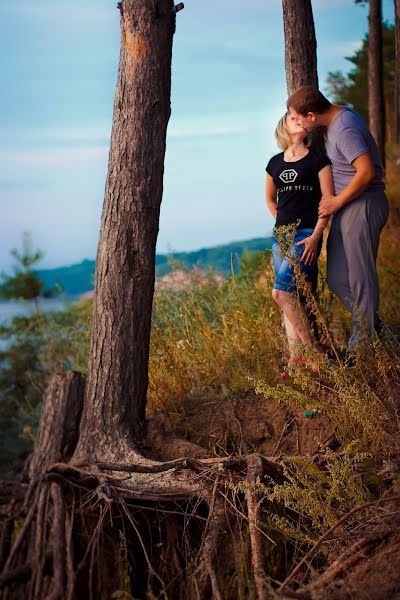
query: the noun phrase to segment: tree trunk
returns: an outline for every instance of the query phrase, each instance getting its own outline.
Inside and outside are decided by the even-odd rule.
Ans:
[[[370,0],[369,5],[369,28],[368,51],[368,95],[369,121],[370,129],[376,141],[382,162],[383,166],[385,165],[385,110],[383,80],[382,38],[382,11],[381,0]]]
[[[175,17],[172,0],[122,0],[121,7],[121,50],[114,113],[108,172],[96,264],[94,307],[88,378],[78,446],[74,458],[101,457],[102,461],[110,457],[114,461],[127,460],[135,442],[140,440],[144,426],[148,377],[148,363],[151,316],[155,274],[155,253],[162,193],[166,132],[170,111],[171,61]]]
[[[318,89],[317,55],[316,51],[317,47],[311,0],[282,0],[285,43],[285,66],[288,95],[289,97],[295,90],[304,85],[311,85]],[[318,127],[313,131],[312,142],[314,150],[320,154],[325,153],[325,147],[322,129]]]
[[[394,102],[393,119],[393,139],[394,143],[400,143],[400,0],[395,0],[395,46],[396,50],[395,69]]]
[[[318,88],[317,60],[316,51],[316,40],[311,0],[282,0],[285,42],[285,63],[288,94],[289,96],[298,88],[303,85],[312,85]]]
[[[282,0],[285,44],[285,66],[288,96],[303,85],[311,85],[318,89],[317,54],[316,49],[317,47],[311,0]],[[312,145],[315,152],[319,154],[325,154],[325,145],[322,127],[318,127],[312,133]],[[313,289],[313,294],[317,291],[318,265],[310,272],[309,279]],[[315,316],[304,301],[308,317],[310,318],[317,340],[319,336],[315,323]],[[282,314],[282,327],[284,326]]]
[[[41,475],[49,464],[61,461],[67,462],[73,454],[78,440],[79,430],[79,422],[82,411],[85,385],[83,377],[79,373],[69,372],[62,375],[53,375],[48,384],[43,402],[40,422],[34,451],[28,459],[25,465],[23,478],[31,480]]]

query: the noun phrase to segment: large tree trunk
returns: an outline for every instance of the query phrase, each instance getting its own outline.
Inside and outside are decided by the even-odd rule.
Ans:
[[[381,0],[370,0],[369,17],[368,61],[368,93],[369,123],[371,131],[376,141],[383,165],[385,164],[385,110],[383,80],[382,38],[382,11]]]
[[[172,1],[123,0],[121,7],[121,49],[107,181],[96,264],[94,310],[88,378],[78,446],[75,458],[109,456],[113,461],[128,460],[130,448],[142,435],[145,417],[150,328],[155,272],[155,253],[162,194],[166,131],[170,113],[171,64],[172,40],[175,28],[175,17]]]
[[[285,65],[288,96],[303,85],[311,85],[318,88],[318,82],[316,40],[311,0],[282,0],[285,42]],[[322,128],[317,127],[312,134],[312,146],[317,153],[325,154],[325,146]],[[317,340],[319,336],[315,316],[308,306],[304,297],[303,301]],[[316,293],[318,276],[318,265],[316,264],[309,276],[314,293]],[[282,313],[282,328],[284,326]]]
[[[303,85],[312,85],[318,88],[317,60],[316,51],[316,40],[311,0],[282,0],[284,25],[285,45],[285,63],[288,94],[289,96],[298,88]]]
[[[393,120],[393,139],[394,143],[400,143],[400,0],[395,0],[395,46],[396,50],[395,69],[394,103]]]

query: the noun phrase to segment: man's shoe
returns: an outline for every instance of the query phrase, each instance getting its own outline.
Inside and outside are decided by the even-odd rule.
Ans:
[[[376,317],[374,327],[375,332],[379,339],[383,338],[382,337],[383,332],[385,323],[379,314],[377,314]]]
[[[355,354],[347,349],[341,349],[337,351],[337,356],[333,353],[328,357],[332,359],[330,360],[337,361],[339,358],[339,364],[342,363],[345,368],[350,368],[356,366],[356,358]]]
[[[356,357],[354,353],[349,351],[346,351],[346,354],[343,363],[345,368],[351,368],[356,366],[357,362]]]

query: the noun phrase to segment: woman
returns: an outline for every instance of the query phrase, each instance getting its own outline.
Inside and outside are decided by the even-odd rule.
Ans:
[[[280,119],[275,132],[276,141],[283,152],[272,157],[266,168],[266,202],[271,213],[276,219],[272,249],[273,260],[276,277],[272,294],[274,299],[283,311],[290,356],[289,363],[306,362],[299,352],[300,344],[316,348],[316,343],[313,337],[311,327],[304,308],[295,298],[293,294],[296,290],[294,261],[298,263],[302,272],[308,275],[316,265],[322,246],[322,233],[330,217],[318,219],[318,208],[321,196],[333,194],[333,183],[330,162],[326,155],[318,155],[305,143],[307,139],[305,130],[298,125],[294,117],[287,113]],[[288,237],[284,226],[297,226],[293,243],[282,255],[282,243],[278,243],[278,239]]]

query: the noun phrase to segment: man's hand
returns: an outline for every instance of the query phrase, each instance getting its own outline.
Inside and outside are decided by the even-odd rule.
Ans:
[[[341,207],[341,203],[339,199],[335,196],[331,195],[324,195],[321,199],[318,212],[319,218],[323,218],[328,217],[338,211]]]

